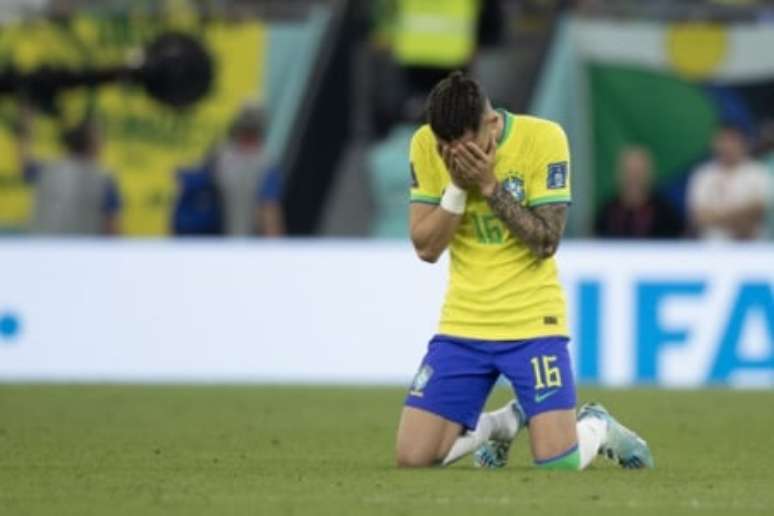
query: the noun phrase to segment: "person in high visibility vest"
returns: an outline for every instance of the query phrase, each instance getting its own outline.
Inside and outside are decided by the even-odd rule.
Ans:
[[[392,38],[393,53],[396,60],[401,66],[440,68],[449,69],[465,67],[473,57],[476,48],[477,34],[477,25],[481,4],[480,0],[396,0],[396,9]]]

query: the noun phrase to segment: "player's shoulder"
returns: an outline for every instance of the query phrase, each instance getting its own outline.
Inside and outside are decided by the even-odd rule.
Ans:
[[[561,125],[554,121],[547,119],[529,115],[514,115],[516,118],[516,125],[526,131],[541,136],[554,137],[558,135],[564,137],[564,131]]]
[[[422,124],[414,133],[412,137],[412,145],[418,145],[425,148],[431,148],[435,146],[436,142],[435,136],[430,127],[429,124]]]

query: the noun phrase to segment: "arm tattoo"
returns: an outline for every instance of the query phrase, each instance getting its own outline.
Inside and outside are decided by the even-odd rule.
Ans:
[[[532,209],[523,206],[507,191],[500,185],[494,194],[486,200],[494,214],[503,222],[513,235],[522,241],[537,257],[544,259],[553,255],[556,251],[565,226],[567,206],[563,204],[548,204]]]

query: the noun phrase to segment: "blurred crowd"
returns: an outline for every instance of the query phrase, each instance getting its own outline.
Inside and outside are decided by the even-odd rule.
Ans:
[[[404,239],[407,234],[407,160],[410,138],[423,119],[423,100],[433,85],[453,70],[465,70],[479,78],[495,103],[513,106],[514,102],[498,91],[501,82],[525,98],[534,84],[516,82],[495,58],[504,46],[518,48],[525,67],[516,74],[533,79],[529,69],[542,63],[541,45],[549,40],[556,13],[570,6],[586,8],[601,2],[474,0],[374,0],[371,5],[368,43],[372,68],[368,122],[370,139],[365,162],[375,208],[371,236]],[[688,238],[742,240],[774,239],[774,121],[760,125],[754,134],[730,123],[721,123],[708,146],[712,154],[689,173],[685,191],[678,199],[655,180],[660,176],[652,150],[641,144],[624,146],[618,157],[615,195],[608,199],[597,199],[592,234],[600,238],[631,239],[667,239]],[[246,104],[200,162],[174,170],[177,183],[174,204],[168,225],[171,235],[281,236],[286,233],[283,209],[283,171],[266,156],[267,116],[262,106]],[[95,119],[87,118],[61,132],[62,155],[56,159],[42,159],[32,151],[34,127],[25,107],[17,130],[19,169],[34,192],[35,201],[28,227],[35,234],[121,235],[123,197],[112,173],[100,164],[104,133]],[[518,4],[518,17],[510,12]],[[514,31],[522,39],[513,41]]]
[[[637,146],[625,147],[619,155],[616,195],[602,206],[596,216],[595,235],[604,238],[676,238],[693,236],[704,239],[755,240],[771,237],[774,230],[774,151],[773,142],[763,137],[756,153],[752,153],[751,144],[742,128],[729,124],[720,126],[711,142],[712,156],[693,170],[690,174],[682,210],[673,204],[653,183],[654,174],[652,157],[648,148]]]
[[[176,171],[177,191],[172,218],[169,222],[170,233],[179,236],[282,236],[285,232],[281,205],[282,177],[278,167],[271,163],[264,151],[266,132],[266,119],[263,109],[257,105],[246,104],[221,140],[215,143],[201,162]],[[22,107],[23,118],[17,130],[19,165],[25,180],[34,190],[34,207],[29,225],[31,234],[46,235],[119,235],[121,231],[122,196],[112,173],[101,166],[102,132],[96,120],[88,118],[61,133],[62,156],[54,160],[40,160],[30,151],[33,132],[29,108]]]
[[[264,148],[266,133],[266,122],[264,112],[259,106],[249,105],[244,107],[233,123],[225,140],[215,145],[201,163],[193,167],[178,171],[179,192],[175,206],[172,224],[173,235],[216,235],[277,237],[285,233],[281,204],[282,186],[282,176],[279,168],[268,160]]]

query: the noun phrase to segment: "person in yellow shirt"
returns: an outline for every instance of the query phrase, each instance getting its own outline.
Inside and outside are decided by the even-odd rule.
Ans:
[[[653,460],[647,443],[617,421],[599,404],[586,404],[576,416],[576,396],[568,345],[569,338],[565,302],[554,257],[559,245],[571,199],[569,146],[562,127],[550,121],[493,109],[477,82],[456,71],[436,85],[426,102],[428,123],[415,132],[410,149],[411,189],[410,234],[419,258],[433,264],[447,247],[450,252],[449,284],[439,326],[406,397],[397,436],[396,459],[400,467],[420,467],[451,463],[474,451],[474,463],[482,467],[504,467],[510,445],[520,430],[528,425],[534,461],[539,467],[559,469],[584,469],[600,452],[628,468],[653,467]],[[500,374],[510,381],[518,399],[494,412],[482,414],[483,405]]]

